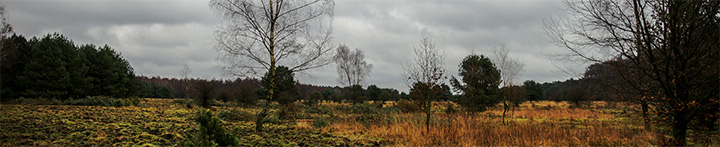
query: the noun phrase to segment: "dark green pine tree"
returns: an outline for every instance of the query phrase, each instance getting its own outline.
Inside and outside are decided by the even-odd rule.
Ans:
[[[19,35],[14,35],[8,39],[4,40],[3,47],[1,82],[1,96],[14,98],[21,97],[33,98],[40,97],[65,99],[72,97],[77,98],[92,95],[100,95],[120,97],[140,96],[142,86],[140,80],[135,77],[132,67],[116,52],[107,46],[97,49],[92,45],[84,45],[77,48],[72,41],[61,35],[56,33],[47,35],[42,38],[34,38],[27,40]]]
[[[87,73],[89,82],[91,86],[91,93],[88,95],[104,95],[116,97],[123,97],[138,96],[139,87],[138,84],[139,80],[136,79],[132,68],[126,60],[121,57],[119,53],[116,52],[108,46],[100,47],[96,49],[96,47],[92,45],[85,45],[79,49],[86,55],[86,60],[88,63],[90,69]]]
[[[524,86],[527,96],[528,100],[532,101],[536,101],[543,100],[545,96],[542,86],[542,85],[532,80],[528,80],[523,83],[523,88]]]
[[[469,111],[484,111],[489,107],[496,105],[500,100],[498,96],[499,92],[499,88],[498,87],[501,81],[500,73],[490,59],[482,55],[470,55],[465,57],[460,66],[459,74],[462,78],[463,85],[454,77],[451,78],[451,83],[456,91],[460,91],[463,93],[462,97],[457,101]]]
[[[5,98],[14,98],[19,97],[20,91],[25,91],[19,87],[26,83],[18,81],[18,76],[24,69],[27,62],[29,58],[30,45],[25,37],[16,34],[3,41],[4,41],[1,52],[2,52],[2,64],[0,64],[0,83],[0,88],[2,88],[0,92],[0,97]]]
[[[274,94],[272,98],[267,102],[271,102],[273,101],[277,102],[281,105],[279,114],[279,118],[286,119],[292,119],[292,114],[295,113],[291,110],[294,108],[292,104],[297,100],[300,96],[298,89],[294,80],[294,74],[287,67],[283,66],[279,66],[276,70],[275,84]],[[268,87],[270,83],[270,74],[266,73],[263,77],[261,82],[264,87]],[[266,89],[261,89],[258,93],[262,98],[266,98],[268,93]]]
[[[289,104],[295,102],[299,96],[299,92],[294,79],[294,73],[284,66],[279,66],[276,70],[276,74],[277,76],[275,80],[276,84],[275,93],[271,101],[279,102],[281,105]],[[262,83],[265,87],[269,86],[269,74],[265,74],[262,78]],[[267,96],[267,90],[263,89],[259,92],[258,92],[261,99],[265,99]]]
[[[24,81],[19,88],[24,89],[20,93],[21,96],[27,97],[66,98],[71,96],[76,97],[83,95],[82,88],[77,88],[73,85],[77,84],[81,85],[85,83],[84,79],[87,68],[82,64],[82,60],[72,42],[63,36],[56,33],[51,35],[50,34],[39,40],[36,38],[29,40],[30,48],[28,53],[29,57],[23,71],[18,76],[18,81]]]

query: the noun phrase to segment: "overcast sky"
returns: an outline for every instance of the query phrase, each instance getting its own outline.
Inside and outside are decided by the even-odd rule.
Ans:
[[[402,63],[412,60],[412,47],[420,42],[422,31],[427,32],[436,43],[436,47],[446,54],[445,63],[448,74],[457,77],[458,66],[463,58],[470,54],[478,54],[491,55],[494,47],[504,43],[510,51],[510,57],[519,60],[525,64],[524,71],[517,81],[534,80],[542,83],[569,79],[572,75],[565,72],[555,66],[572,68],[576,72],[582,73],[587,64],[563,62],[547,54],[567,52],[565,49],[556,46],[542,33],[543,21],[564,16],[563,3],[558,0],[538,0],[532,1],[510,0],[444,0],[440,1],[408,0],[337,0],[335,5],[334,26],[334,42],[363,50],[366,56],[366,60],[374,66],[366,83],[405,91],[409,89],[404,82]],[[219,68],[223,63],[217,60],[218,53],[213,47],[213,32],[218,29],[220,20],[208,7],[208,0],[174,0],[170,1],[122,0],[97,1],[93,0],[66,0],[58,1],[13,0],[1,2],[6,6],[6,16],[14,31],[27,37],[44,35],[49,33],[58,32],[73,40],[77,44],[109,45],[130,62],[137,75],[171,77],[180,77],[179,70],[186,64],[192,69],[191,77],[225,79],[236,78],[223,75]],[[333,86],[338,84],[335,64],[307,72],[313,77],[302,76],[298,77],[301,83]]]

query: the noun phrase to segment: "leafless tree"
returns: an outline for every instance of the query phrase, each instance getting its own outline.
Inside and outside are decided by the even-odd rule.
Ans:
[[[623,64],[613,64],[620,69],[627,69],[625,73],[619,74],[635,89],[643,91],[645,97],[651,102],[653,107],[660,118],[668,118],[673,138],[672,145],[679,146],[686,145],[686,141],[688,125],[692,120],[709,119],[714,125],[719,113],[720,76],[719,72],[720,48],[720,1],[705,0],[699,1],[651,0],[620,0],[616,1],[586,0],[584,1],[569,1],[565,2],[573,17],[565,21],[551,22],[546,25],[545,29],[549,36],[559,45],[566,48],[570,51],[568,55],[589,61],[600,62],[611,60],[627,61],[629,62],[610,62]],[[634,79],[648,79],[640,83]],[[640,77],[625,77],[631,75]]]
[[[179,72],[183,78],[182,80],[184,85],[184,97],[188,98],[188,92],[189,94],[190,86],[189,88],[190,82],[189,75],[192,71],[186,63],[181,70]]]
[[[428,83],[445,83],[442,81],[438,77],[446,77],[443,75],[445,70],[443,66],[445,57],[444,54],[440,53],[438,49],[435,48],[435,42],[429,37],[423,33],[419,46],[413,46],[415,56],[414,63],[408,63],[403,65],[403,69],[405,70],[404,76],[407,77],[406,82],[410,88],[415,82]]]
[[[360,93],[362,93],[362,88],[361,84],[369,74],[372,68],[372,64],[366,63],[364,53],[359,49],[355,49],[355,51],[350,50],[347,46],[341,45],[336,49],[336,54],[333,58],[337,66],[337,71],[339,75],[338,81],[339,81],[341,85],[346,85],[349,89],[349,93],[350,99],[357,103],[362,101],[360,97]]]
[[[245,77],[258,77],[263,73],[271,73],[270,84],[266,88],[268,92],[267,98],[268,102],[263,110],[259,112],[256,127],[256,131],[262,131],[263,119],[267,116],[269,103],[273,101],[276,75],[284,75],[280,73],[275,73],[276,67],[281,65],[289,68],[289,72],[300,72],[324,66],[331,62],[330,58],[325,55],[332,51],[332,34],[331,23],[333,14],[334,4],[333,0],[294,0],[290,1],[280,0],[265,0],[261,1],[249,0],[210,0],[210,7],[227,21],[216,33],[216,49],[224,54],[219,57],[228,64],[224,69],[233,75]]]
[[[1,24],[0,33],[0,37],[4,38],[3,39],[9,35],[13,32],[12,27],[7,21],[5,15],[5,7],[4,5],[0,5],[0,16],[2,20],[1,21],[0,26]]]
[[[0,26],[0,47],[2,47],[2,51],[0,51],[0,61],[3,61],[4,57],[10,52],[8,48],[7,50],[4,45],[9,35],[13,32],[13,28],[12,27],[7,21],[5,15],[5,5],[0,5],[0,16],[2,20],[1,19]]]
[[[511,104],[512,100],[510,99],[516,99],[520,97],[511,97],[513,96],[517,96],[519,91],[515,91],[519,88],[510,88],[514,86],[514,82],[518,77],[523,70],[524,64],[519,61],[520,60],[513,59],[508,56],[510,50],[505,47],[505,45],[501,45],[494,50],[494,57],[492,59],[496,66],[500,71],[502,87],[507,87],[501,94],[503,105],[503,123],[506,124],[505,119],[507,111],[516,105],[515,104]]]
[[[184,65],[182,69],[180,70],[179,71],[179,72],[184,79],[188,79],[189,75],[192,71],[189,67],[188,65]]]
[[[408,63],[402,66],[405,71],[404,76],[407,77],[406,83],[414,90],[413,97],[417,98],[426,113],[426,132],[429,132],[430,118],[431,112],[430,110],[433,100],[437,98],[443,87],[447,78],[445,74],[444,61],[445,56],[439,52],[438,48],[435,48],[435,44],[430,37],[423,33],[422,38],[419,45],[413,47],[415,56],[414,63]]]
[[[7,56],[13,52],[15,51],[14,47],[6,47],[5,43],[11,41],[7,38],[13,32],[12,27],[7,21],[5,15],[5,5],[0,5],[0,16],[2,20],[1,19],[0,26],[0,64],[0,68],[0,72],[2,72],[2,69],[6,69],[8,68],[4,68],[8,66],[7,62],[5,61]],[[1,81],[0,83],[0,87],[3,87],[3,83]],[[0,96],[0,100],[2,100],[2,96]]]
[[[334,57],[335,64],[337,65],[337,71],[339,74],[338,82],[342,85],[348,86],[355,85],[361,85],[362,83],[369,74],[373,66],[365,61],[365,57],[363,51],[356,48],[354,52],[344,45],[342,45],[337,48],[336,53]]]

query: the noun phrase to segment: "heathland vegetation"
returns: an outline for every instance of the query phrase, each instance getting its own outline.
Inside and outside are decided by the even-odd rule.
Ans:
[[[432,112],[434,116],[431,122],[430,131],[426,133],[424,112],[415,111],[417,106],[402,104],[408,101],[388,102],[380,107],[380,103],[356,104],[325,101],[311,106],[300,103],[294,103],[295,110],[291,117],[283,118],[277,117],[281,110],[280,105],[276,103],[271,105],[270,113],[276,114],[265,120],[266,132],[254,132],[255,114],[262,110],[262,104],[249,106],[230,102],[214,101],[211,107],[211,118],[217,119],[213,127],[220,127],[227,133],[234,137],[238,145],[286,146],[291,145],[345,145],[356,146],[379,145],[428,146],[500,146],[504,145],[535,146],[545,145],[554,146],[570,145],[587,146],[643,146],[658,145],[665,136],[644,129],[638,106],[622,102],[594,102],[583,108],[577,108],[566,102],[540,101],[522,103],[511,114],[506,125],[502,125],[500,106],[480,113],[469,113],[457,110],[458,105],[452,102],[434,102]],[[201,134],[199,130],[212,127],[202,126],[198,116],[209,116],[205,110],[196,108],[188,108],[186,99],[160,99],[148,98],[140,102],[140,106],[117,107],[26,104],[4,104],[0,105],[3,116],[0,121],[2,124],[2,146],[30,145],[35,146],[58,145],[80,146],[93,145],[108,146],[131,145],[202,145],[205,140],[220,144],[212,135]],[[703,136],[699,134],[693,138],[692,144],[717,144],[718,135]]]
[[[409,93],[375,85],[363,86],[373,66],[366,61],[363,51],[333,44],[330,27],[334,2],[330,1],[247,1],[211,0],[210,7],[229,23],[216,32],[216,49],[222,54],[220,60],[227,63],[225,70],[241,77],[234,80],[199,79],[187,78],[189,68],[182,68],[185,79],[137,76],[127,60],[109,46],[77,45],[59,33],[28,39],[21,35],[12,33],[12,27],[3,20],[1,42],[0,103],[0,145],[7,146],[91,146],[151,145],[200,146],[373,146],[381,145],[420,146],[674,146],[694,145],[715,146],[720,145],[720,78],[719,73],[720,1],[671,1],[659,0],[589,1],[567,2],[568,9],[578,18],[557,22],[549,21],[545,28],[548,35],[571,52],[569,56],[593,62],[580,78],[544,83],[531,80],[514,83],[523,68],[522,63],[508,56],[509,50],[503,47],[496,49],[493,55],[467,55],[458,66],[458,75],[448,75],[444,65],[444,55],[436,48],[431,36],[424,33],[419,43],[414,48],[415,59],[402,65]],[[338,64],[339,86],[317,86],[298,83],[294,74],[334,63]]]

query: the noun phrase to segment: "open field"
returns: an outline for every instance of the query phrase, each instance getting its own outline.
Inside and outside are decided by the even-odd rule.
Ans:
[[[360,136],[383,138],[388,145],[415,146],[542,146],[605,146],[609,145],[614,146],[626,145],[635,146],[644,146],[653,145],[654,139],[653,133],[644,131],[640,122],[633,122],[629,116],[612,115],[615,113],[619,114],[621,110],[609,109],[588,110],[568,107],[567,103],[542,102],[534,107],[526,104],[514,112],[512,117],[506,119],[510,122],[506,125],[502,125],[502,110],[494,110],[486,112],[473,114],[448,114],[437,112],[431,123],[430,132],[426,134],[424,124],[424,114],[394,114],[395,123],[367,126],[360,125],[351,121],[336,123],[322,130],[329,132],[336,132],[342,134],[363,134]]]
[[[445,107],[454,103],[437,102],[433,108],[434,113],[429,132],[425,132],[424,113],[403,113],[399,109],[386,104],[383,108],[351,106],[347,104],[330,103],[326,102],[313,107],[298,105],[295,117],[298,121],[277,120],[267,124],[268,132],[254,132],[254,115],[261,108],[253,107],[244,108],[229,104],[213,105],[214,113],[223,119],[224,127],[238,137],[242,145],[340,145],[363,146],[373,145],[396,146],[538,146],[656,146],[656,133],[644,130],[639,116],[627,111],[628,107],[606,107],[604,102],[595,102],[591,108],[569,108],[568,103],[545,102],[525,103],[511,113],[507,124],[502,123],[502,111],[498,109],[474,114],[460,112],[456,113],[445,113]],[[198,124],[193,121],[198,107],[180,103],[174,103],[172,99],[146,99],[141,106],[113,107],[91,106],[43,105],[19,105],[1,104],[0,109],[2,113],[0,131],[0,145],[5,146],[30,145],[36,146],[57,145],[82,146],[91,145],[113,146],[124,145],[181,145],[198,131]],[[278,110],[274,106],[273,115]],[[363,106],[374,106],[369,103]]]
[[[138,145],[180,145],[198,131],[198,124],[193,121],[197,110],[193,108],[187,108],[185,104],[171,104],[172,99],[147,99],[141,103],[147,107],[138,107],[134,106],[122,107],[87,106],[45,105],[10,105],[4,104],[0,105],[2,116],[0,120],[0,131],[0,146],[17,146],[21,145],[40,146],[56,145],[67,146],[115,146]],[[222,121],[226,129],[240,136],[241,145],[281,146],[296,145],[373,145],[375,141],[364,139],[349,139],[314,130],[300,130],[291,125],[279,125],[267,124],[268,133],[253,133],[254,124],[247,121]],[[241,110],[254,111],[259,109],[246,109],[221,106],[214,109],[219,110]]]

